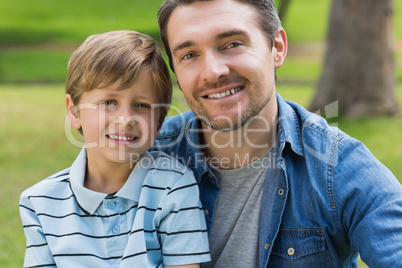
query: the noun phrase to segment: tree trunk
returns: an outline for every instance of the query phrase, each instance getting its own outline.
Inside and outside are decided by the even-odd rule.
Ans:
[[[317,92],[310,106],[310,111],[316,111],[333,102],[339,101],[339,114],[347,117],[355,117],[365,115],[371,116],[384,115],[392,115],[399,112],[395,91],[395,65],[393,51],[394,42],[393,37],[393,0],[333,0],[332,4],[327,41],[327,48],[323,71],[317,87]]]

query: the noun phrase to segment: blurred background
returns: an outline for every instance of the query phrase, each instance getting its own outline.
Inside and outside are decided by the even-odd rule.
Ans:
[[[131,29],[149,34],[160,42],[156,18],[156,13],[162,0],[88,0],[84,1],[72,0],[67,1],[47,0],[0,0],[0,201],[0,267],[22,267],[25,247],[25,241],[18,210],[19,195],[25,189],[48,176],[71,165],[80,150],[80,146],[67,141],[65,126],[64,85],[67,63],[71,54],[89,35],[114,30]],[[284,64],[278,71],[277,91],[286,99],[295,101],[326,117],[331,123],[352,136],[364,142],[377,158],[390,168],[398,179],[402,181],[402,122],[398,107],[402,100],[402,0],[370,0],[348,1],[333,0],[344,5],[333,4],[331,0],[277,0],[276,4],[281,13],[284,27],[288,35],[289,52]],[[170,111],[170,115],[187,110],[187,105],[175,83],[173,105],[177,108]],[[382,75],[374,81],[385,81],[377,85],[375,90],[369,89],[371,77],[378,74]],[[372,65],[363,62],[374,54],[382,54],[387,58],[375,58]],[[351,105],[362,109],[350,109],[349,103],[355,104],[361,100],[368,100],[368,104]],[[356,33],[355,39],[349,40],[341,34],[349,32]],[[351,60],[356,64],[342,65],[354,56],[360,54],[360,60]],[[374,44],[381,42],[374,51],[364,45],[370,43]],[[334,110],[326,110],[334,101],[338,101]],[[368,66],[373,73],[368,75],[362,71]],[[381,14],[372,14],[372,9],[381,10]],[[345,49],[349,49],[344,56],[340,56]],[[361,6],[350,4],[361,1]],[[359,81],[346,82],[357,77]],[[328,77],[328,73],[340,76]],[[358,267],[366,267],[361,261]],[[366,43],[357,44],[360,39]],[[356,76],[353,70],[360,70]],[[374,30],[365,35],[366,30]],[[347,84],[339,85],[339,80]],[[377,5],[380,1],[383,9]],[[377,72],[375,66],[381,66]]]

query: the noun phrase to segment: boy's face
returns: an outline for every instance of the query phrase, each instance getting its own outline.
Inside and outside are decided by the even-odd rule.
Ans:
[[[79,105],[74,107],[79,111],[74,115],[70,116],[70,120],[74,128],[82,128],[84,138],[87,150],[88,162],[97,165],[106,165],[111,162],[118,163],[128,163],[131,161],[136,161],[140,155],[147,151],[153,144],[158,133],[158,125],[160,109],[153,106],[159,104],[159,95],[153,84],[150,73],[146,70],[142,70],[133,85],[126,89],[119,90],[120,83],[119,81],[111,86],[101,89],[95,89],[88,92],[84,92],[81,97]]]

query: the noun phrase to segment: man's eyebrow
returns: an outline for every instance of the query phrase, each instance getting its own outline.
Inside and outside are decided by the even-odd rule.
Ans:
[[[231,30],[224,32],[218,34],[215,39],[217,39],[217,40],[226,38],[238,35],[248,36],[248,35],[245,31],[234,29],[236,30]],[[194,45],[195,44],[193,41],[189,40],[187,41],[183,41],[185,42],[181,43],[175,47],[174,48],[172,51],[173,56],[177,51],[178,51],[182,49],[190,47]]]
[[[194,42],[189,40],[190,41],[186,41],[178,45],[173,49],[172,54],[174,54],[178,51],[185,48],[190,47],[194,45]]]
[[[236,30],[231,30],[224,32],[218,34],[216,38],[217,39],[222,39],[238,35],[242,35],[247,36],[249,35],[245,32],[246,31],[240,30],[234,29]]]

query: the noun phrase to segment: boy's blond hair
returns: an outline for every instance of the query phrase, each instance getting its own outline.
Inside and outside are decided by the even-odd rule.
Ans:
[[[74,105],[78,105],[83,92],[87,92],[97,88],[104,88],[110,86],[119,80],[121,84],[120,89],[125,89],[133,84],[142,68],[148,68],[153,80],[155,88],[157,89],[161,106],[158,129],[161,127],[162,123],[168,112],[172,96],[172,87],[169,70],[163,58],[160,50],[156,42],[150,36],[133,31],[123,30],[121,31],[113,31],[89,36],[84,42],[72,55],[68,64],[66,83],[66,93],[70,94]]]

